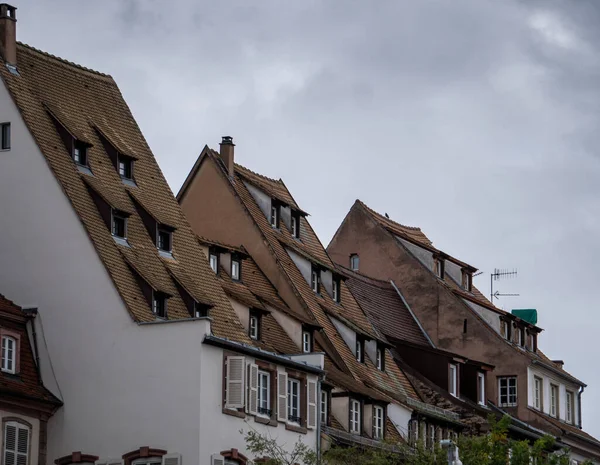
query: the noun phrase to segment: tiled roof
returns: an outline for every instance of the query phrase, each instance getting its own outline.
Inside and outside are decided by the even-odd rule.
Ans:
[[[358,273],[345,269],[344,270],[348,277],[346,283],[355,298],[379,330],[387,337],[398,340],[403,340],[426,346],[431,345],[397,292],[389,282],[372,279]]]
[[[189,318],[189,312],[174,284],[171,271],[175,270],[191,293],[212,304],[213,332],[218,336],[228,337],[246,343],[250,341],[203,254],[200,246],[171,191],[151,151],[113,79],[109,76],[82,67],[19,43],[17,47],[19,76],[12,74],[2,65],[0,73],[26,124],[75,210],[134,320],[141,322],[156,320],[135,276],[140,274],[151,286],[172,293],[168,306],[169,319]],[[173,235],[173,255],[177,266],[168,265],[159,257],[153,238],[149,234],[134,204],[133,199],[159,221],[175,228]],[[110,204],[129,213],[127,241],[131,247],[119,245],[114,241],[89,191],[95,191]],[[49,109],[74,136],[92,144],[88,151],[89,166],[93,175],[81,173],[76,167],[57,130]],[[136,187],[124,185],[102,143],[98,129],[120,150],[136,159],[134,173]]]
[[[535,414],[540,420],[537,424],[543,429],[546,430],[550,429],[555,435],[559,436],[566,435],[570,437],[574,436],[593,444],[597,449],[596,453],[600,458],[600,443],[597,439],[576,426],[565,423],[557,419],[530,407],[529,410]]]
[[[56,406],[62,405],[62,402],[43,386],[38,373],[25,322],[25,315],[22,310],[11,301],[0,295],[0,327],[17,332],[20,336],[20,372],[14,376],[0,371],[0,397],[7,396],[11,394],[22,396]],[[24,322],[19,322],[12,319],[3,318],[1,313],[7,313],[22,318]]]
[[[345,365],[344,370],[349,370],[350,375],[375,389],[389,393],[396,399],[401,401],[407,397],[418,397],[409,381],[393,362],[390,352],[386,350],[386,372],[379,371],[367,356],[364,363],[359,363],[350,349],[337,331],[321,304],[327,305],[328,296],[319,296],[314,293],[288,254],[284,244],[292,241],[308,255],[335,271],[334,265],[305,217],[301,217],[301,241],[292,238],[290,233],[285,226],[275,230],[250,193],[245,183],[251,177],[254,185],[260,188],[261,182],[267,192],[274,192],[296,208],[297,205],[282,181],[276,181],[259,175],[239,165],[235,165],[235,175],[233,179],[228,177],[218,154],[210,149],[204,153],[220,167],[222,175],[226,178],[264,236],[282,271],[289,279],[305,308],[307,315],[323,328],[323,333]],[[342,303],[339,310],[342,315],[373,337],[380,337],[352,296],[343,281],[341,287]]]

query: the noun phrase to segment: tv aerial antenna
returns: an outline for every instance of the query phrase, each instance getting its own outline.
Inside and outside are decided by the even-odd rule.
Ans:
[[[498,281],[501,279],[516,277],[518,272],[514,268],[511,272],[507,269],[497,269],[495,268],[493,273],[490,274],[490,300],[493,304],[494,298],[499,299],[500,297],[511,296],[519,296],[519,294],[507,294],[499,293],[499,291],[494,291],[494,281]]]

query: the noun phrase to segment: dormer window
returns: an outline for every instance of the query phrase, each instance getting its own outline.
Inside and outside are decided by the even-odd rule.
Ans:
[[[209,306],[195,302],[194,305],[194,315],[196,318],[207,317],[209,316]]]
[[[133,159],[124,155],[118,154],[118,170],[119,174],[122,179],[133,180]]]
[[[250,311],[249,322],[249,337],[254,340],[258,340],[260,337],[260,314],[255,311]]]
[[[333,300],[337,303],[339,303],[341,299],[340,292],[340,278],[334,276],[332,283],[332,296]]]
[[[355,352],[356,360],[361,363],[365,362],[364,361],[364,344],[362,340],[357,337],[356,342],[356,347]]]
[[[462,278],[462,288],[468,292],[471,292],[472,288],[472,274],[467,271],[463,271]]]
[[[444,279],[444,260],[440,258],[436,258],[435,260],[434,258],[434,271],[437,277],[441,279]]]
[[[302,333],[302,349],[303,353],[308,353],[312,352],[312,334],[309,330],[304,330]]]
[[[383,371],[385,370],[385,352],[383,348],[379,347],[378,347],[376,351],[376,366],[378,370]]]
[[[320,273],[319,268],[313,265],[312,269],[311,270],[311,286],[312,290],[316,293],[320,293]]]
[[[453,397],[458,397],[458,366],[450,363],[449,368],[449,386],[448,391]]]
[[[11,127],[9,122],[4,123],[0,124],[1,144],[1,150],[10,150],[11,146]]]
[[[73,159],[78,165],[87,166],[88,164],[87,149],[87,145],[76,139],[73,144],[73,151],[72,155]]]
[[[154,291],[153,294],[152,308],[153,312],[157,317],[167,319],[167,298],[166,294],[159,292]]]
[[[359,258],[358,254],[351,254],[350,257],[350,266],[351,270],[356,271],[360,270],[359,269]]]
[[[241,262],[238,256],[232,255],[231,260],[231,278],[234,280],[239,281],[241,278]]]
[[[295,238],[299,238],[300,236],[300,219],[299,215],[295,212],[292,212],[291,219],[291,232],[293,237]]]
[[[157,229],[157,248],[161,251],[172,253],[172,231],[166,228],[159,226]]]
[[[17,356],[17,340],[13,337],[7,335],[3,335],[1,339],[1,371],[11,374],[16,374]]]
[[[501,319],[500,324],[500,332],[502,337],[509,341],[511,340],[511,325],[508,321]]]
[[[126,239],[127,235],[127,216],[121,212],[113,209],[112,212],[112,223],[111,232],[114,237],[122,239]]]
[[[218,273],[219,261],[219,256],[217,251],[213,249],[209,249],[209,260],[210,266],[214,273]]]
[[[274,200],[272,200],[271,203],[271,213],[270,222],[272,227],[275,228],[279,228],[280,212],[280,207],[278,203]]]

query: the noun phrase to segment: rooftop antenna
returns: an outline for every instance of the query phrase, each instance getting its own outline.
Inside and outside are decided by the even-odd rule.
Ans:
[[[516,277],[518,272],[514,268],[511,272],[507,269],[497,269],[495,268],[493,273],[490,274],[490,301],[493,303],[494,298],[498,299],[505,296],[519,296],[519,294],[502,294],[498,292],[499,291],[494,292],[493,287],[493,283],[503,278],[507,278]]]

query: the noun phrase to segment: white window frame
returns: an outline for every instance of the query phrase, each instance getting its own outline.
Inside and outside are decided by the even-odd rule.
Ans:
[[[359,255],[357,254],[351,254],[350,257],[350,267],[352,271],[357,271],[359,270],[360,262]],[[355,259],[356,261],[356,267],[355,264]]]
[[[549,414],[553,417],[558,418],[559,412],[558,406],[559,400],[559,386],[552,383],[550,383],[550,405]]]
[[[385,421],[384,408],[380,406],[376,405],[373,408],[373,439],[381,440],[384,439],[384,423]]]
[[[516,376],[510,376],[506,377],[498,377],[498,396],[499,406],[504,407],[514,407],[518,405],[518,385]],[[502,402],[502,382],[506,380],[506,402]],[[514,379],[514,402],[511,402],[511,390],[510,381]]]
[[[486,400],[485,383],[485,375],[482,373],[478,373],[477,376],[478,388],[479,394],[478,403],[481,405],[485,406],[486,405],[485,398]]]
[[[570,424],[574,423],[573,419],[574,401],[574,395],[573,391],[567,390],[566,391],[566,402],[565,417],[565,421]]]
[[[300,381],[296,379],[288,377],[288,399],[287,403],[288,415],[288,422],[294,424],[299,424],[295,421],[289,419],[292,417],[300,418],[300,397],[301,393],[300,388]]]
[[[355,353],[356,359],[357,361],[362,363],[364,361],[363,354],[363,343],[361,339],[357,338],[356,339],[356,348]]]
[[[543,384],[543,379],[534,375],[533,398],[533,407],[541,412],[542,408]]]
[[[249,317],[249,336],[251,339],[258,340],[259,336],[259,319],[258,315],[252,313]]]
[[[270,223],[273,228],[277,228],[278,227],[279,217],[278,219],[279,214],[279,210],[278,206],[272,204],[271,207],[271,214]]]
[[[302,347],[303,353],[310,353],[311,351],[311,336],[310,332],[306,330],[302,332]]]
[[[15,457],[14,464],[18,464],[18,457],[25,457],[25,465],[29,465],[29,455],[31,448],[31,428],[23,423],[16,421],[9,421],[5,423],[4,430],[2,431],[3,437],[2,463],[6,465],[12,465],[7,463],[6,456],[7,453],[13,453]],[[19,433],[21,429],[27,432],[27,452],[19,451]],[[13,427],[16,429],[15,434],[15,449],[8,449],[8,427]]]
[[[14,337],[7,335],[3,335],[1,342],[1,371],[7,373],[12,374],[16,374],[17,352],[17,341]],[[9,342],[12,346],[9,350]],[[10,357],[8,356],[10,349]]]
[[[293,237],[295,238],[299,238],[299,230],[298,225],[299,227],[299,222],[295,215],[293,213],[291,216],[291,232]]]
[[[340,283],[338,280],[334,278],[332,282],[332,297],[334,301],[334,302],[338,303],[340,301],[339,297]]]
[[[318,270],[313,268],[312,270],[311,268],[311,289],[316,293],[320,292],[319,291],[319,272]]]
[[[457,397],[458,397],[458,366],[455,364],[449,364],[449,392],[452,396]]]
[[[320,407],[321,423],[325,426],[327,422],[328,404],[328,395],[327,391],[323,390],[321,390],[321,398]]]
[[[261,412],[260,409],[264,409],[271,410],[271,400],[270,396],[271,384],[271,373],[267,371],[259,370],[258,373],[257,399],[258,415],[260,416],[269,417],[268,413]],[[263,393],[265,387],[263,384],[266,384],[266,399]]]
[[[361,430],[361,405],[360,401],[351,398],[350,405],[350,433],[360,434]]]
[[[117,238],[120,239],[126,240],[128,235],[128,219],[125,215],[121,214],[117,211],[115,209],[111,209],[111,232],[112,236]],[[124,235],[122,236],[115,234],[115,217],[117,217],[123,220],[124,226]]]
[[[234,280],[239,281],[240,279],[240,263],[239,259],[236,259],[232,258],[231,261],[231,278]]]
[[[383,359],[384,353],[382,349],[378,347],[376,350],[376,366],[378,370],[382,371],[383,369]]]
[[[215,274],[218,272],[218,257],[216,253],[209,253],[209,263],[211,268]]]
[[[164,228],[159,226],[158,228],[157,226],[156,239],[156,244],[158,249],[165,252],[171,253],[172,251],[172,232]],[[164,244],[161,244],[161,233],[166,234],[168,237],[168,248],[164,248]]]

